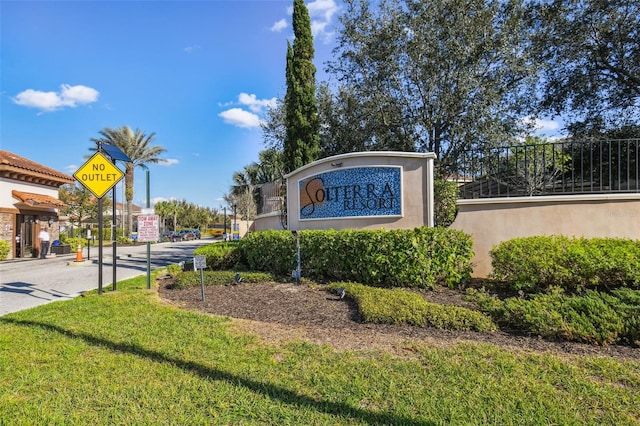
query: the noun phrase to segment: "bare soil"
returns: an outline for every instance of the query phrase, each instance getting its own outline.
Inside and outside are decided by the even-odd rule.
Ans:
[[[196,287],[180,290],[173,288],[173,280],[169,275],[158,279],[160,297],[166,302],[185,309],[195,310],[210,314],[231,317],[236,328],[242,331],[253,333],[270,342],[280,343],[303,340],[319,344],[327,344],[338,350],[383,350],[404,356],[411,356],[413,341],[435,347],[447,347],[464,341],[489,343],[513,350],[569,356],[591,355],[627,359],[640,360],[640,349],[621,345],[599,346],[569,342],[556,342],[515,332],[500,331],[487,333],[443,330],[427,327],[362,323],[355,304],[347,297],[340,299],[337,295],[304,284],[272,283],[251,284],[247,283],[224,286],[205,286],[205,302],[202,302],[201,287]],[[443,289],[436,291],[419,292],[426,299],[434,303],[468,306],[461,291]]]

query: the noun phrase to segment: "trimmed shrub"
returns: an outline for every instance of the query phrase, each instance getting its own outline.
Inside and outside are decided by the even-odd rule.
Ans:
[[[444,179],[434,179],[434,217],[436,226],[443,227],[449,227],[454,221],[457,213],[458,185],[454,182],[448,181]]]
[[[457,306],[446,306],[428,302],[418,294],[402,289],[387,289],[375,288],[351,282],[338,282],[327,285],[326,289],[334,292],[341,287],[345,289],[347,297],[352,298],[357,304],[364,322],[391,324],[406,324],[424,327],[428,326],[440,329],[458,330],[493,331],[497,329],[496,325],[488,316],[480,312]]]
[[[270,230],[268,231],[253,232],[240,241],[240,246],[249,269],[259,271],[269,272],[277,276],[289,276],[296,267],[296,240],[290,231],[282,231]]]
[[[234,283],[236,272],[232,271],[203,271],[203,283],[205,286],[216,285],[228,285]],[[186,272],[178,272],[175,276],[175,283],[174,287],[178,289],[184,289],[189,287],[200,286],[200,271],[190,271]],[[263,273],[255,273],[241,272],[242,283],[250,283],[271,282],[276,280],[269,274]]]
[[[433,288],[438,284],[453,286],[469,279],[471,274],[472,240],[468,235],[456,230],[420,227],[410,230],[331,230],[325,231],[313,230],[299,231],[303,275],[314,280],[325,281],[339,280],[365,282],[370,285],[382,287],[404,287]],[[296,239],[289,231],[266,231],[253,233],[241,243],[250,269],[268,271],[281,276],[289,275],[296,266]]]
[[[518,238],[503,242],[491,250],[493,272],[491,278],[504,282],[513,289],[533,293],[546,290],[553,285],[559,286],[569,291],[577,292],[587,288],[640,287],[640,241],[613,238],[571,239],[564,236],[538,236],[534,237]]]
[[[230,241],[228,242],[219,242],[199,247],[194,250],[194,255],[205,255],[207,267],[212,270],[221,270],[230,269],[243,262],[243,258],[238,241]]]
[[[167,266],[167,274],[168,274],[174,278],[182,272],[182,269],[179,264],[171,264]]]
[[[552,287],[550,293],[533,295],[530,299],[518,298],[508,298],[502,301],[483,293],[472,290],[468,291],[469,297],[479,305],[481,310],[490,314],[500,324],[549,339],[557,339],[603,345],[622,342],[639,345],[640,329],[640,291],[628,289],[618,289],[606,294],[589,289],[579,296],[565,295],[560,287]]]
[[[119,235],[116,240],[118,244],[130,244],[134,242],[135,241],[131,239],[126,237],[126,236]]]
[[[3,240],[0,240],[0,261],[2,260],[6,260],[10,251],[10,245],[7,241]]]
[[[79,245],[83,248],[87,245],[87,240],[83,238],[78,237],[76,238],[66,238],[64,242],[65,245],[69,245],[70,247],[70,251],[72,252],[76,252],[78,248],[78,244]]]

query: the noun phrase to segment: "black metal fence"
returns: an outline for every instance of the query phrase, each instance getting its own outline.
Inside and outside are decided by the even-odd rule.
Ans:
[[[283,194],[286,190],[283,185],[283,181],[278,181],[257,185],[254,191],[254,196],[257,208],[257,214],[261,215],[281,212],[284,208],[284,198]]]
[[[452,179],[459,183],[460,199],[527,196],[609,193],[640,193],[640,139],[608,140],[584,140],[566,139],[551,143],[512,145],[487,150],[469,151],[461,158],[458,169]]]

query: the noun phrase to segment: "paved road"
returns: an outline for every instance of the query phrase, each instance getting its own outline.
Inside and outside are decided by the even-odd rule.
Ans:
[[[97,289],[99,285],[98,249],[92,247],[88,261],[86,249],[83,253],[84,263],[75,263],[76,253],[45,259],[31,259],[0,262],[0,316],[55,301],[71,299],[86,291]],[[204,238],[200,240],[182,242],[151,244],[151,270],[193,258],[193,252],[196,247],[214,242],[215,240]],[[146,245],[117,247],[116,258],[116,282],[133,277],[147,274],[147,252]],[[103,289],[113,283],[113,251],[111,246],[103,248],[102,283]]]

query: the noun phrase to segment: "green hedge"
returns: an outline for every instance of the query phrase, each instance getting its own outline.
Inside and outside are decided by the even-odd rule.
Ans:
[[[457,183],[443,179],[434,179],[434,217],[436,226],[443,227],[448,227],[454,222],[457,212],[457,204],[459,188]]]
[[[203,279],[202,281],[205,286],[216,285],[228,285],[234,283],[236,272],[230,271],[203,271]],[[177,272],[175,275],[175,282],[174,287],[178,289],[182,289],[196,286],[200,286],[201,282],[200,271],[190,271],[188,272]],[[263,273],[255,273],[242,272],[241,274],[242,283],[252,283],[271,282],[276,280],[269,274]]]
[[[4,240],[0,240],[0,260],[6,260],[10,251],[11,248],[9,243],[8,242]]]
[[[514,239],[503,242],[491,250],[493,272],[491,278],[504,282],[513,289],[534,293],[548,289],[552,285],[559,286],[569,291],[579,291],[583,289],[603,287],[610,288],[625,287],[640,288],[640,241],[623,239],[603,238],[570,238],[562,236],[536,236]]]
[[[472,239],[461,231],[442,228],[421,227],[410,230],[330,230],[326,231],[312,230],[300,231],[301,261],[303,276],[319,281],[360,281],[372,286],[434,288],[437,283],[453,286],[469,279],[471,274]],[[289,275],[296,267],[296,237],[287,231],[266,231],[253,233],[240,242],[249,269],[269,272],[282,276]]]
[[[338,282],[327,285],[326,289],[334,292],[341,287],[345,289],[346,296],[356,301],[360,313],[364,322],[373,323],[396,324],[406,324],[424,327],[428,326],[440,329],[484,331],[493,331],[498,328],[493,321],[485,314],[462,307],[454,306],[446,306],[429,302],[418,294],[402,289],[387,289],[375,288],[351,282]]]
[[[70,247],[70,252],[76,252],[79,244],[80,244],[81,248],[85,248],[87,244],[87,240],[83,238],[67,238],[63,241],[61,241],[62,244],[71,246]]]
[[[282,231],[271,230],[250,233],[246,238],[240,240],[240,244],[243,256],[247,263],[248,268],[252,270],[269,272],[277,276],[289,276],[296,267],[296,241],[294,236],[288,231]]]
[[[212,270],[222,270],[234,268],[236,266],[243,263],[243,259],[241,250],[239,250],[239,242],[235,241],[230,241],[228,242],[219,242],[199,247],[194,250],[194,255],[205,255],[207,267]]]
[[[477,303],[481,310],[489,314],[500,324],[509,328],[514,328],[549,339],[558,339],[603,345],[619,342],[640,345],[640,291],[624,288],[614,290],[609,293],[587,290],[580,296],[564,294],[561,288],[554,286],[548,294],[535,294],[530,298],[508,298],[503,301],[472,289],[468,290],[469,298]]]

